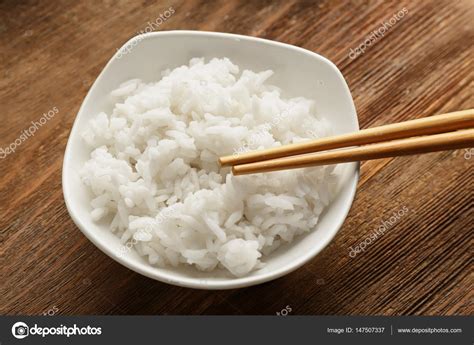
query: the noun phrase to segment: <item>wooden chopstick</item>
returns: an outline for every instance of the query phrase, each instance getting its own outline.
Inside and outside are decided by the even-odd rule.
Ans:
[[[234,175],[238,175],[267,172],[279,170],[292,169],[323,165],[384,158],[454,149],[470,147],[474,146],[474,128],[451,132],[396,140],[368,145],[359,147],[336,150],[332,151],[307,154],[291,157],[263,161],[232,166],[232,171]]]
[[[474,127],[474,109],[459,111],[412,120],[404,122],[366,129],[361,130],[357,132],[319,139],[307,142],[287,145],[279,147],[239,154],[220,157],[219,161],[222,166],[228,166],[267,160],[283,157],[345,147],[369,144],[378,142],[424,135],[442,133],[448,132],[460,129],[470,128]]]

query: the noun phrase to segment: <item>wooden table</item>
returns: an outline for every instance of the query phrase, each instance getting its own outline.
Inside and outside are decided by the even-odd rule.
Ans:
[[[258,286],[235,290],[213,292],[174,287],[148,279],[125,268],[108,257],[87,240],[70,219],[64,203],[61,186],[61,168],[66,142],[75,116],[91,84],[117,48],[171,6],[176,11],[158,30],[186,29],[229,32],[261,37],[300,46],[326,56],[340,68],[352,91],[362,128],[473,107],[474,5],[472,1],[236,1],[21,1],[8,0],[0,3],[0,101],[1,107],[0,148],[7,147],[46,112],[57,106],[59,112],[0,162],[1,297],[0,314],[274,314],[288,307],[292,314],[464,315],[473,313],[472,235],[473,231],[473,158],[463,150],[367,162],[362,164],[361,177],[355,202],[344,225],[332,243],[310,263],[283,278]],[[408,210],[381,236],[355,257],[350,256],[350,248],[358,244],[403,207]],[[349,53],[403,8],[408,12],[358,55]]]

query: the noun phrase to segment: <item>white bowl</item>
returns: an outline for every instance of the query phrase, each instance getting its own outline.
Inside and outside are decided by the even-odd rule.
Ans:
[[[123,46],[131,48],[129,52],[118,57],[119,51],[110,60],[90,89],[76,117],[66,148],[63,166],[63,193],[68,210],[75,224],[96,246],[113,259],[134,271],[160,281],[179,286],[206,289],[223,289],[236,288],[258,284],[280,277],[298,268],[318,254],[331,240],[343,224],[353,201],[359,174],[359,163],[349,163],[339,166],[342,172],[337,197],[323,213],[315,229],[291,243],[283,246],[264,259],[265,267],[241,278],[232,277],[226,271],[201,272],[192,267],[162,268],[153,267],[132,250],[124,254],[119,251],[121,243],[105,224],[96,224],[91,219],[90,194],[79,178],[78,172],[89,157],[90,152],[80,137],[89,119],[101,111],[111,112],[112,104],[107,95],[122,82],[134,78],[150,81],[159,79],[159,71],[187,64],[192,57],[228,57],[242,68],[258,71],[269,69],[276,71],[270,82],[281,87],[287,96],[302,96],[316,100],[319,111],[327,116],[337,134],[359,130],[356,112],[348,86],[338,68],[326,58],[307,50],[286,44],[258,38],[231,34],[193,31],[168,31],[141,35],[137,44],[131,40]]]

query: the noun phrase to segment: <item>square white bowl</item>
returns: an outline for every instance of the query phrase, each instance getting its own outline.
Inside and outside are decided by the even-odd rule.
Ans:
[[[192,57],[203,57],[207,60],[216,57],[226,57],[243,69],[258,71],[272,69],[275,73],[270,82],[282,88],[285,97],[302,96],[316,101],[318,112],[324,115],[333,127],[334,134],[353,132],[359,129],[355,107],[348,87],[341,73],[335,65],[327,59],[315,53],[295,46],[258,38],[233,34],[191,31],[170,31],[144,34],[131,39],[112,57],[92,86],[80,107],[68,140],[63,166],[63,193],[68,210],[75,224],[103,252],[126,267],[151,278],[174,285],[205,289],[229,289],[259,284],[282,276],[298,268],[318,254],[333,238],[342,225],[353,202],[359,175],[359,163],[348,163],[340,166],[341,176],[336,197],[321,215],[318,223],[312,231],[282,246],[270,255],[263,258],[267,266],[239,279],[223,270],[215,270],[211,272],[201,272],[192,267],[185,266],[160,268],[152,266],[133,250],[122,253],[120,239],[110,231],[105,223],[97,224],[91,220],[90,193],[79,177],[78,172],[89,158],[90,150],[81,139],[81,135],[90,119],[101,111],[109,113],[114,107],[109,95],[120,83],[133,78],[139,78],[147,82],[160,80],[160,71],[187,64]]]

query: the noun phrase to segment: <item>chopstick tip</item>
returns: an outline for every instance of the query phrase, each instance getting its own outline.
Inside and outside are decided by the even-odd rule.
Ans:
[[[226,166],[230,165],[230,161],[232,157],[233,156],[223,156],[218,158],[218,163],[219,161],[220,166]]]

